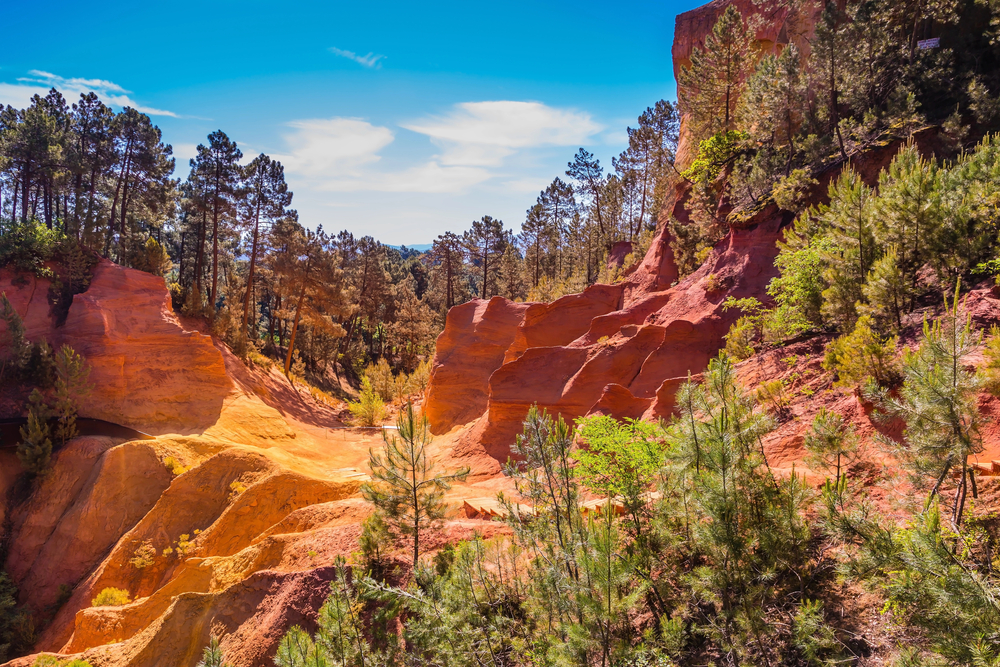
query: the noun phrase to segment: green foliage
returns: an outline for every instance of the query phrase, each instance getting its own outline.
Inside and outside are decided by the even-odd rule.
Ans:
[[[805,437],[803,445],[809,454],[808,461],[810,465],[829,470],[835,470],[835,484],[839,481],[858,454],[858,438],[852,425],[845,423],[843,417],[824,408],[821,408]]]
[[[779,246],[781,250],[775,260],[775,266],[780,270],[780,275],[771,280],[766,291],[775,301],[774,313],[770,318],[775,322],[767,328],[774,332],[769,337],[778,340],[792,338],[817,327],[822,321],[821,314],[825,284],[823,280],[824,257],[830,248],[830,241],[819,236],[796,248],[790,243]]]
[[[26,337],[26,331],[22,319],[10,302],[5,293],[0,293],[0,317],[6,327],[0,348],[3,352],[2,366],[0,366],[0,380],[2,380],[5,370],[10,369],[15,375],[24,371],[28,365],[31,353],[31,346]]]
[[[384,551],[391,546],[393,541],[389,526],[380,512],[376,511],[371,514],[362,522],[359,540],[359,545],[366,572],[375,579],[382,579],[384,575],[385,556]]]
[[[151,540],[145,540],[137,547],[131,559],[129,559],[129,563],[134,567],[141,570],[154,564],[157,552]]]
[[[31,219],[25,222],[17,222],[0,234],[0,266],[8,266],[17,271],[28,273],[41,277],[50,277],[53,273],[44,265],[53,255],[58,244],[64,238],[61,231],[48,228],[36,219]]]
[[[916,350],[908,350],[904,353],[902,367],[904,382],[898,397],[878,388],[872,388],[868,394],[885,412],[906,420],[906,446],[890,443],[898,457],[909,469],[918,487],[930,487],[929,500],[936,495],[947,476],[954,470],[959,472],[958,488],[953,501],[951,521],[954,526],[961,525],[971,472],[968,463],[969,457],[983,451],[977,395],[987,381],[979,372],[966,368],[961,359],[980,345],[981,335],[972,329],[971,320],[958,306],[958,288],[951,304],[946,300],[946,313],[934,322],[925,321],[922,342]]]
[[[364,499],[373,504],[394,530],[413,539],[413,562],[414,568],[419,562],[420,535],[435,526],[444,516],[446,507],[443,501],[444,494],[450,487],[452,482],[464,480],[470,471],[467,467],[449,474],[434,473],[434,462],[427,457],[426,447],[431,439],[426,418],[423,414],[414,412],[412,403],[407,403],[398,416],[396,422],[398,437],[383,432],[384,446],[381,453],[370,450],[369,466],[373,482],[363,484],[361,490]]]
[[[879,337],[874,328],[872,318],[868,315],[863,315],[858,319],[852,332],[836,339],[827,346],[822,368],[837,374],[836,386],[855,387],[864,385],[870,379],[880,386],[891,386],[897,382],[899,374],[896,358],[897,337]]]
[[[699,143],[698,155],[689,168],[682,173],[683,177],[695,184],[702,185],[713,183],[718,177],[726,166],[731,163],[749,137],[746,133],[735,131],[722,131],[704,140]]]
[[[215,635],[211,635],[209,644],[204,648],[202,659],[197,665],[197,667],[232,667],[231,663],[226,662],[225,657],[220,645],[219,640]]]
[[[1000,391],[1000,327],[993,325],[989,331],[989,335],[986,339],[983,351],[984,363],[981,370],[984,380],[984,385],[992,394],[997,395]]]
[[[735,131],[738,125],[738,103],[742,87],[754,65],[753,32],[736,7],[729,5],[720,15],[711,31],[705,38],[702,48],[694,48],[690,55],[691,64],[680,69],[678,83],[687,90],[686,108],[692,114],[697,137]]]
[[[759,324],[753,316],[744,315],[738,318],[724,337],[726,344],[724,351],[731,358],[737,361],[742,361],[751,357],[755,354],[754,343],[759,334]]]
[[[823,666],[836,663],[842,652],[841,648],[832,629],[824,620],[823,601],[804,599],[794,617],[793,627],[794,645],[800,652],[808,665]]]
[[[378,394],[380,399],[385,402],[389,402],[393,400],[395,396],[395,378],[387,359],[383,357],[377,363],[369,365],[364,372],[364,377],[368,379],[373,390]]]
[[[166,249],[151,235],[144,243],[135,247],[128,263],[134,268],[158,276],[165,276],[172,270],[172,262]]]
[[[648,494],[660,477],[666,454],[665,444],[659,436],[657,425],[638,420],[618,421],[608,416],[594,416],[578,420],[576,434],[587,447],[572,452],[571,457],[578,462],[573,471],[588,490],[606,498],[620,500],[635,534],[640,534],[649,506]]]
[[[27,424],[20,428],[21,441],[17,448],[17,457],[26,471],[34,475],[42,474],[47,470],[51,457],[52,449],[51,431],[49,425],[50,411],[40,391],[36,388],[29,397],[30,405]]]
[[[766,609],[781,602],[777,578],[784,572],[801,570],[810,533],[798,513],[788,508],[801,507],[807,495],[797,475],[780,482],[771,474],[760,448],[760,438],[776,426],[772,418],[757,408],[756,401],[736,384],[734,366],[722,355],[711,362],[700,385],[689,383],[678,390],[677,407],[679,413],[670,426],[667,439],[675,444],[672,456],[683,488],[684,530],[690,534],[690,548],[704,560],[684,578],[699,602],[713,610],[713,618],[700,630],[726,650],[736,652],[744,661],[767,653],[768,649],[758,638],[767,630]]]
[[[387,418],[388,412],[382,400],[368,378],[364,376],[358,402],[348,402],[348,407],[356,424],[360,426],[378,426]]]
[[[788,389],[784,381],[780,378],[773,380],[764,382],[754,392],[757,402],[766,408],[773,415],[777,417],[784,416],[788,411],[790,403],[790,398],[788,394]]]
[[[129,604],[131,602],[129,594],[127,590],[109,587],[100,591],[96,597],[92,601],[92,606],[120,606]]]
[[[62,345],[55,357],[55,373],[54,398],[51,410],[56,418],[54,437],[62,444],[77,434],[76,421],[79,399],[85,397],[90,391],[88,380],[90,369],[83,358],[68,345]]]
[[[902,316],[908,292],[904,276],[899,266],[897,248],[891,245],[882,257],[875,261],[862,288],[864,302],[858,305],[858,313],[870,315],[880,330],[899,330],[902,325]]]
[[[779,208],[796,213],[801,211],[811,189],[819,184],[806,169],[794,169],[787,176],[783,176],[777,180],[772,190],[772,198]]]
[[[41,655],[32,663],[32,667],[92,667],[88,661],[79,659],[61,660],[55,656],[47,655]]]

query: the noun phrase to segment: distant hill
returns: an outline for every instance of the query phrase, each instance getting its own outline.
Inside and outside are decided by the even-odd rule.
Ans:
[[[401,250],[404,248],[408,250],[414,250],[421,253],[426,252],[432,248],[432,244],[403,245],[399,246],[386,244],[388,248],[389,247],[397,250]]]

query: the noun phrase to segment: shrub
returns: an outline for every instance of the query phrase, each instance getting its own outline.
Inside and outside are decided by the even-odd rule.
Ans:
[[[187,471],[189,468],[184,466],[179,460],[172,456],[167,456],[163,462],[166,468],[175,476],[180,475]]]
[[[353,417],[355,424],[361,426],[374,426],[379,425],[388,417],[388,412],[381,398],[372,386],[371,382],[367,376],[362,379],[362,385],[358,402],[348,402],[348,407]]]
[[[835,471],[835,479],[839,481],[843,472],[857,456],[858,439],[853,427],[845,422],[842,416],[822,408],[815,418],[804,440],[804,446],[809,454],[807,461],[808,465]]]
[[[408,376],[408,384],[412,393],[423,393],[428,388],[432,367],[432,361],[428,359],[419,363],[412,373]]]
[[[61,660],[55,656],[48,655],[44,655],[39,657],[32,663],[32,667],[92,667],[90,663],[85,660],[77,659],[65,660]]]
[[[818,185],[818,181],[811,176],[807,169],[795,169],[786,176],[779,178],[772,190],[772,197],[777,206],[785,210],[795,213],[800,212],[806,202],[806,198],[810,189]]]
[[[986,340],[983,352],[984,360],[983,373],[986,379],[986,388],[995,395],[1000,395],[1000,327],[994,324],[989,331],[989,336]]]
[[[211,635],[209,646],[206,646],[203,652],[202,660],[198,663],[196,667],[232,667],[231,663],[227,662],[225,656],[222,651],[219,640],[215,635]]]
[[[727,288],[726,279],[720,278],[716,273],[710,273],[705,280],[705,291],[710,294],[720,292]]]
[[[182,557],[193,548],[193,542],[190,538],[190,534],[181,534],[178,539],[176,550],[178,557]]]
[[[151,540],[144,540],[135,551],[132,558],[128,562],[137,569],[143,569],[153,565],[156,554],[156,550]]]
[[[246,491],[247,487],[240,480],[234,480],[229,486],[230,491],[229,500],[231,502],[235,500],[239,495]]]
[[[274,365],[274,361],[262,353],[252,344],[250,344],[247,349],[247,358],[253,365],[258,366],[265,370],[269,370]]]
[[[137,247],[131,254],[129,262],[133,268],[158,276],[165,276],[172,268],[172,263],[166,249],[152,237],[149,237],[144,244]]]
[[[693,161],[690,167],[682,173],[682,177],[697,184],[706,184],[715,181],[726,165],[730,163],[736,154],[742,149],[743,145],[749,138],[748,133],[735,131],[725,131],[716,134],[700,142],[697,158]]]
[[[758,327],[754,318],[750,316],[741,316],[731,327],[729,331],[724,337],[726,341],[725,351],[728,356],[737,361],[742,361],[753,356],[756,351],[753,345],[758,333]]]
[[[92,606],[96,607],[101,606],[120,606],[128,604],[131,602],[128,591],[112,587],[109,587],[102,590],[92,601]]]
[[[384,402],[392,401],[396,394],[396,379],[388,362],[385,358],[381,358],[377,363],[368,365],[364,372],[364,377],[369,380],[373,389]]]
[[[765,382],[755,391],[755,399],[775,415],[782,415],[789,409],[790,400],[785,383],[781,378]]]
[[[839,337],[828,345],[822,367],[837,374],[837,386],[861,386],[870,378],[881,386],[891,386],[899,381],[899,369],[895,358],[897,337],[880,337],[874,330],[871,315],[865,314],[859,318],[852,333]]]
[[[45,268],[44,262],[50,259],[63,236],[61,231],[49,229],[39,221],[33,219],[23,223],[16,223],[0,236],[0,266],[9,266],[18,271],[46,277],[51,275],[51,271]]]

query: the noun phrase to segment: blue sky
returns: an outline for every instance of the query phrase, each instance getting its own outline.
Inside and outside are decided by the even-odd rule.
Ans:
[[[579,145],[589,148],[606,166],[625,145],[625,130],[648,105],[675,95],[670,53],[675,15],[700,3],[674,1],[447,3],[182,2],[169,3],[11,2],[5,10],[6,26],[44,26],[44,31],[8,30],[0,60],[0,102],[22,106],[32,93],[55,84],[74,100],[81,90],[94,90],[113,106],[130,105],[151,114],[178,158],[178,175],[186,175],[188,158],[211,131],[222,128],[250,158],[263,151],[282,161],[304,225],[347,230],[397,245],[427,243],[443,231],[463,231],[473,219],[489,213],[516,229],[541,188],[563,172]]]

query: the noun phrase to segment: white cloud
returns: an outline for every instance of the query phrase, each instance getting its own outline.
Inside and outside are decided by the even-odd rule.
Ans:
[[[20,84],[0,83],[0,104],[5,105],[10,105],[16,108],[22,109],[30,105],[30,101],[33,96],[37,94],[41,96],[46,95],[49,89],[44,87]]]
[[[381,69],[381,61],[387,57],[370,51],[367,55],[362,56],[352,51],[340,49],[336,47],[329,47],[329,51],[335,55],[349,59],[357,63],[369,68]]]
[[[191,143],[172,143],[173,155],[176,161],[176,175],[183,177],[187,175],[187,171],[189,164],[189,160],[197,157],[197,144]]]
[[[590,137],[604,129],[586,113],[574,110],[558,109],[536,102],[504,101],[460,103],[446,116],[405,124],[404,128],[430,137],[432,141],[443,149],[440,159],[442,164],[455,165],[496,166],[519,149],[547,146],[573,146],[585,143]]]
[[[604,129],[588,115],[579,111],[556,109],[537,102],[496,101],[458,104],[448,115],[405,124],[403,128],[425,135],[442,150],[439,154],[410,156],[410,165],[399,168],[383,168],[382,152],[394,142],[395,132],[360,119],[340,118],[301,120],[288,123],[292,131],[284,136],[289,150],[283,155],[275,155],[303,186],[327,192],[463,193],[475,186],[497,178],[514,177],[503,185],[504,189],[529,192],[545,186],[540,179],[517,179],[519,167],[508,164],[528,157],[534,149],[555,146],[579,146]]]
[[[289,151],[286,155],[278,157],[290,171],[318,180],[359,177],[364,167],[380,160],[379,151],[391,143],[395,136],[388,128],[375,126],[365,120],[335,117],[328,119],[313,119],[293,121],[287,125],[295,131],[284,135]]]
[[[12,105],[19,108],[29,106],[31,97],[36,94],[43,96],[53,87],[59,89],[71,104],[79,95],[92,92],[109,104],[119,107],[131,107],[145,114],[162,116],[177,117],[175,113],[142,105],[129,97],[129,91],[110,81],[100,79],[66,78],[47,72],[36,70],[31,70],[28,77],[19,77],[16,84],[8,83],[0,83],[0,103]]]

